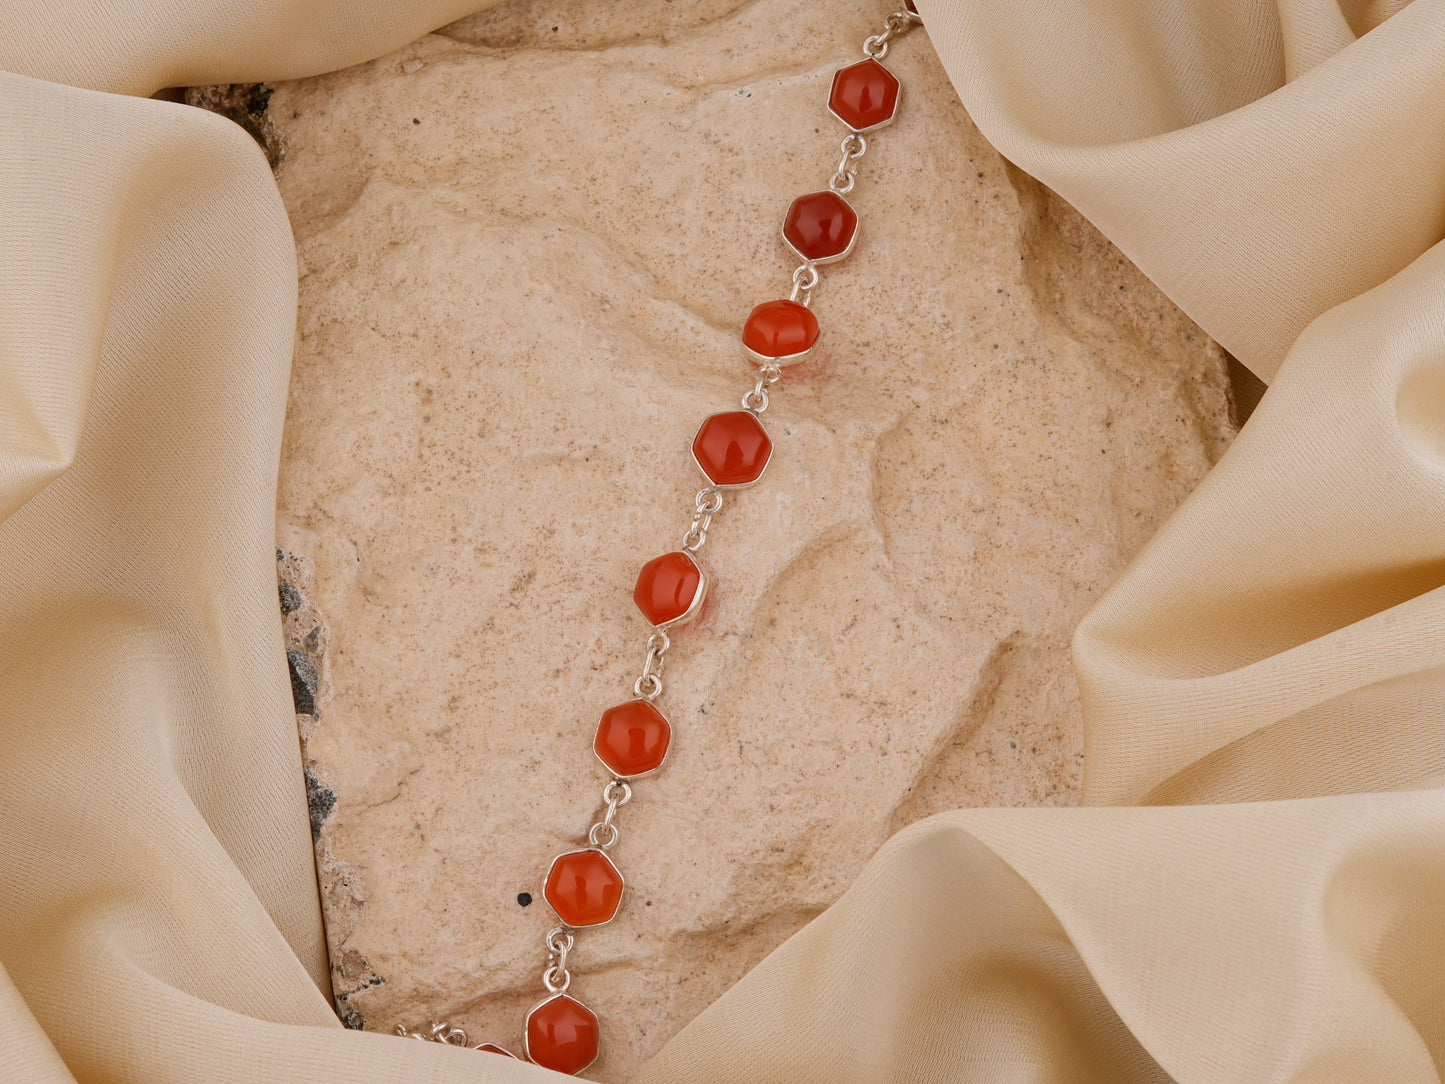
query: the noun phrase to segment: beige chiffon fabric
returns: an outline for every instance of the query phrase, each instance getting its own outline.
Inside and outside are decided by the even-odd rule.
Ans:
[[[1445,362],[1445,0],[1335,4],[1326,0],[920,0],[932,39],[973,119],[1006,156],[1073,202],[1180,305],[1272,386],[1232,449],[1082,622],[1075,643],[1087,724],[1085,809],[960,810],[915,824],[888,841],[838,903],[782,946],[666,1045],[638,1081],[1427,1082],[1445,1069]],[[273,503],[295,313],[295,259],[286,217],[262,154],[238,128],[208,113],[144,97],[164,86],[299,77],[378,56],[481,5],[478,0],[0,0],[0,1082],[523,1081],[552,1075],[515,1061],[341,1029],[331,1009],[300,762],[276,602]]]

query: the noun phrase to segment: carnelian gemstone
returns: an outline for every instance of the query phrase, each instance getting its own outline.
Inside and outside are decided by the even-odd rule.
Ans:
[[[679,620],[693,608],[703,590],[703,580],[701,570],[689,554],[678,551],[658,556],[643,566],[634,589],[634,601],[647,621],[655,626],[665,626]]]
[[[828,189],[800,196],[793,201],[785,217],[783,229],[784,239],[807,261],[823,261],[838,258],[848,251],[857,228],[858,220],[856,213],[844,198]]]
[[[490,1043],[482,1043],[472,1049],[481,1052],[487,1052],[501,1055],[515,1059],[516,1056],[504,1048],[496,1044]]]
[[[819,326],[817,318],[809,308],[795,301],[783,299],[760,304],[752,311],[744,325],[742,336],[744,345],[755,354],[771,359],[789,358],[805,353],[813,347],[819,337]]]
[[[608,709],[602,715],[594,742],[594,751],[609,770],[619,777],[628,778],[643,775],[656,769],[663,763],[670,744],[671,731],[669,723],[659,710],[645,699],[636,699]]]
[[[710,415],[701,425],[692,444],[692,451],[699,468],[710,481],[719,486],[739,486],[752,484],[760,478],[771,454],[772,443],[759,420],[751,412],[743,410]]]
[[[614,917],[620,905],[623,891],[623,878],[606,854],[599,849],[590,848],[562,854],[553,861],[544,886],[544,897],[565,925],[576,928],[605,924]]]
[[[565,994],[558,994],[537,1005],[527,1016],[525,1052],[533,1063],[565,1074],[576,1074],[596,1060],[600,1045],[600,1027],[596,1015],[584,1005]]]
[[[868,59],[840,68],[834,76],[828,101],[829,107],[853,131],[866,131],[887,123],[893,118],[897,105],[900,85],[898,79],[876,60]]]

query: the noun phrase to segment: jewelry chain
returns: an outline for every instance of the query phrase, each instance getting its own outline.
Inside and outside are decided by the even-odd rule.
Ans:
[[[547,933],[544,939],[548,952],[548,966],[544,969],[542,978],[544,986],[553,994],[565,992],[570,985],[571,975],[566,966],[567,957],[575,942],[574,932],[564,926],[554,928]]]
[[[588,829],[587,840],[590,846],[604,852],[616,844],[620,835],[615,819],[618,810],[633,798],[630,782],[615,776],[602,789],[604,812]],[[573,979],[567,965],[577,931],[563,924],[549,930],[543,939],[548,959],[541,978],[550,996],[564,993]],[[649,702],[655,701],[663,691],[662,670],[672,640],[662,628],[654,628],[647,639],[643,667],[632,687],[635,696]],[[691,523],[681,544],[684,551],[694,555],[705,542],[713,520],[723,506],[722,489],[711,484],[696,492]],[[857,165],[869,147],[863,133],[850,131],[840,144],[841,157],[827,187],[840,196],[852,192],[857,180]],[[922,21],[908,10],[888,14],[882,31],[865,39],[861,50],[866,58],[880,61],[889,53],[890,44]],[[781,369],[775,362],[760,365],[753,387],[742,396],[742,408],[758,416],[769,407],[769,390],[781,377]],[[808,307],[822,277],[814,261],[805,261],[792,271],[790,300]],[[467,1045],[466,1032],[442,1021],[421,1033],[397,1024],[396,1035],[460,1046]]]

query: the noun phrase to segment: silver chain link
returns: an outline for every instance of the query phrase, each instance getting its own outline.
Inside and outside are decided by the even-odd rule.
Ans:
[[[741,403],[744,409],[758,415],[766,411],[769,404],[768,388],[781,378],[781,369],[775,363],[760,367],[753,388],[742,396]]]
[[[799,303],[806,307],[810,305],[812,292],[818,285],[820,281],[820,273],[816,265],[811,262],[805,262],[795,269],[792,275],[792,290],[788,300]]]
[[[570,984],[571,975],[567,968],[567,957],[575,942],[574,934],[566,927],[556,927],[549,931],[544,939],[548,954],[548,964],[543,973],[543,983],[550,993],[556,994],[566,991]]]
[[[880,33],[869,37],[864,41],[863,50],[865,56],[875,60],[882,60],[887,54],[892,40],[905,34],[920,21],[907,11],[892,12],[885,21],[885,29]]]
[[[618,841],[619,833],[614,821],[617,810],[631,800],[632,792],[630,784],[623,780],[615,778],[606,784],[603,790],[603,798],[606,808],[604,816],[590,827],[587,838],[590,845],[606,851]]]
[[[636,680],[633,687],[634,695],[650,702],[656,699],[662,691],[662,672],[665,654],[672,644],[666,632],[655,628],[648,638],[642,673]]]
[[[682,548],[689,553],[695,553],[704,544],[713,516],[722,508],[723,498],[721,490],[714,486],[707,486],[697,492],[695,499],[695,509],[690,527],[684,537]]]
[[[850,132],[843,140],[840,146],[841,156],[834,174],[829,180],[828,188],[839,195],[845,195],[854,188],[857,177],[856,163],[867,151],[867,142],[863,135],[856,132]]]
[[[427,1032],[411,1031],[401,1024],[395,1026],[395,1035],[426,1041],[440,1042],[447,1045],[462,1046],[469,1044],[464,1030],[444,1022],[432,1024]]]

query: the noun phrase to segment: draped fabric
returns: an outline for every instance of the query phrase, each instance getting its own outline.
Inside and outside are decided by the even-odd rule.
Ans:
[[[1012,0],[921,0],[930,35],[970,114],[1003,154],[1069,199],[1202,326],[1272,386],[1227,455],[1083,620],[1074,644],[1087,721],[1084,809],[962,809],[917,823],[890,839],[840,901],[746,975],[644,1066],[639,1081],[1439,1081],[1445,1060],[1445,251],[1445,0]],[[481,5],[477,0],[240,0],[0,3],[0,852],[0,1082],[521,1081],[550,1075],[524,1063],[342,1029],[332,1013],[297,742],[275,598],[274,494],[296,305],[295,258],[285,214],[262,154],[236,126],[202,111],[144,97],[165,86],[291,78],[376,57]]]

